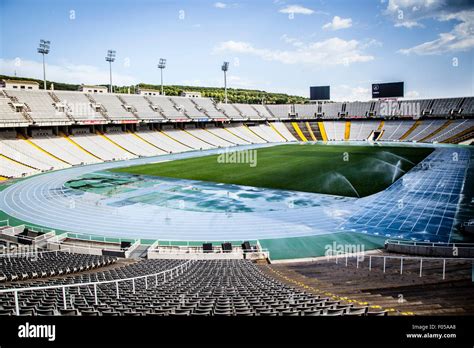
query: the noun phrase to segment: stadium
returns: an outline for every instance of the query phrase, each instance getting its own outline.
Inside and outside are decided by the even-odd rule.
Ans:
[[[474,252],[473,187],[474,97],[471,90],[457,96],[415,98],[405,97],[409,81],[371,81],[371,99],[343,101],[330,98],[342,90],[337,86],[311,85],[309,98],[286,96],[283,102],[273,101],[271,93],[258,92],[257,101],[238,99],[253,92],[228,88],[227,73],[234,68],[226,61],[218,67],[224,78],[222,88],[187,86],[176,93],[162,81],[169,61],[160,58],[161,85],[131,84],[124,87],[112,83],[116,52],[108,49],[106,59],[111,81],[98,81],[94,84],[47,79],[47,59],[54,54],[55,44],[31,34],[39,44],[37,51],[43,58],[42,70],[23,76],[20,63],[12,74],[3,60],[0,94],[0,315],[10,317],[82,317],[139,316],[154,317],[239,316],[362,317],[470,316],[474,314],[473,268]],[[7,0],[1,5],[12,15],[16,8]],[[213,8],[230,9],[231,4],[215,3]],[[472,14],[472,6],[462,10]]]

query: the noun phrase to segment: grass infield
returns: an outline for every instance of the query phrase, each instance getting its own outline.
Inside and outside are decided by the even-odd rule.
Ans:
[[[434,149],[418,147],[378,146],[322,145],[307,144],[303,145],[290,144],[259,149],[253,154],[243,152],[234,156],[229,149],[221,155],[213,155],[167,162],[119,168],[111,171],[140,175],[148,175],[214,182],[267,188],[310,192],[355,197],[363,197],[383,190],[431,153]],[[249,161],[245,163],[230,163],[238,158]]]

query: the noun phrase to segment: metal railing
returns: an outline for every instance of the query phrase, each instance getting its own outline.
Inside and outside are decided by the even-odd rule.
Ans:
[[[443,247],[474,247],[474,243],[459,243],[455,242],[453,243],[431,242],[421,241],[399,240],[387,239],[384,244],[389,244],[419,246]]]
[[[400,260],[399,273],[401,275],[403,274],[404,264],[404,260],[412,260],[419,261],[419,277],[423,277],[423,261],[442,261],[442,279],[446,280],[446,266],[447,262],[451,261],[455,262],[464,261],[472,262],[474,268],[474,258],[461,258],[455,257],[451,258],[445,257],[429,257],[415,256],[393,255],[375,255],[362,253],[349,253],[328,251],[326,259],[328,263],[333,258],[338,265],[340,258],[345,262],[345,266],[348,267],[348,262],[349,258],[356,258],[356,269],[367,258],[369,259],[368,266],[369,271],[372,271],[373,266],[372,259],[383,259],[383,273],[386,273],[387,260]]]
[[[71,253],[70,249],[52,250],[48,250],[36,251],[38,250],[31,251],[27,251],[27,252],[16,249],[14,250],[16,251],[4,253],[0,252],[0,257],[1,258],[13,258],[26,257],[30,255],[36,256],[48,253],[54,253],[57,255],[58,253],[62,253],[62,252],[70,254]],[[3,249],[0,246],[0,251]]]
[[[20,309],[18,293],[29,291],[60,289],[62,289],[63,304],[63,308],[67,310],[67,304],[66,289],[73,288],[77,288],[93,286],[94,294],[94,301],[97,306],[98,304],[97,288],[101,285],[108,284],[115,284],[116,292],[116,298],[119,299],[120,297],[119,283],[132,282],[132,290],[135,295],[136,289],[136,281],[142,279],[145,281],[145,290],[148,290],[149,285],[148,278],[154,279],[155,288],[158,286],[158,276],[163,276],[163,283],[172,280],[174,276],[178,276],[186,271],[193,262],[193,260],[190,260],[175,267],[152,274],[126,278],[104,281],[95,282],[77,283],[60,285],[19,288],[1,289],[0,293],[13,293],[15,305],[15,315],[20,315]]]

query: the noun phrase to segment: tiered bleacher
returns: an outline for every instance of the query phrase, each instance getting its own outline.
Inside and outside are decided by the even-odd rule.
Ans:
[[[111,257],[71,253],[57,251],[59,252],[44,252],[7,255],[9,254],[0,254],[0,282],[12,282],[20,280],[39,278],[46,278],[89,270],[114,263],[116,259]]]
[[[21,287],[56,286],[105,281],[109,283],[68,287],[64,298],[60,287],[49,289],[45,288],[18,292],[19,306],[19,314],[38,315],[125,316],[129,315],[182,316],[192,315],[203,316],[215,315],[228,316],[236,315],[241,316],[277,316],[362,315],[367,312],[367,307],[360,307],[305,292],[283,283],[268,275],[252,262],[245,260],[209,260],[191,261],[187,264],[178,260],[145,260],[109,270],[47,280],[26,281],[16,285],[16,290]],[[14,315],[16,311],[15,301],[11,292],[2,292],[0,296],[0,315]],[[176,272],[159,273],[176,268]],[[141,277],[151,275],[147,278],[129,279],[133,277]],[[131,279],[117,283],[113,280]]]
[[[145,120],[149,122],[160,122],[166,119],[161,115],[162,114],[153,108],[149,101],[142,96],[125,94],[121,97],[127,104],[132,107],[136,114],[141,120]]]
[[[196,104],[194,104],[191,98],[181,97],[170,97],[170,100],[181,110],[182,110],[185,115],[192,119],[206,119],[208,118],[206,114],[202,111],[196,107]]]
[[[362,102],[331,102],[295,105],[232,104],[214,103],[211,98],[154,96],[100,93],[88,94],[81,92],[2,89],[0,95],[0,126],[5,129],[0,135],[0,177],[8,178],[25,176],[49,170],[66,168],[70,166],[197,150],[201,150],[239,145],[295,141],[342,141],[346,140],[363,141],[389,141],[467,143],[474,137],[474,97],[417,100]],[[33,124],[43,126],[30,130],[25,127]]]
[[[65,123],[70,123],[71,121],[64,112],[60,111],[55,107],[55,103],[49,94],[42,91],[8,90],[8,95],[16,98],[19,102],[23,104],[25,110],[34,122],[40,122],[42,123],[54,121],[56,123],[60,122]]]
[[[242,115],[242,114],[234,105],[230,104],[218,103],[217,106],[218,110],[222,110],[225,115],[229,118],[237,120],[246,118]]]
[[[183,109],[177,108],[172,102],[169,98],[160,96],[148,96],[147,98],[151,101],[153,105],[157,107],[167,119],[173,120],[174,119],[178,119],[182,120],[184,119],[188,120],[189,119],[186,115]]]
[[[84,93],[64,91],[53,91],[54,94],[65,107],[65,112],[70,115],[77,122],[92,122],[105,123],[106,119],[96,110],[92,103],[87,97]]]
[[[116,121],[125,120],[136,120],[137,118],[133,113],[133,108],[130,107],[130,105],[124,104],[118,97],[118,95],[106,94],[102,94],[98,93],[91,95],[91,98],[97,102],[97,103],[102,105],[103,109],[111,120],[118,120]]]

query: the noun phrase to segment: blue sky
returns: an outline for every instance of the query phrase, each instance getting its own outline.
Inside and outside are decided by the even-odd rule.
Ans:
[[[228,77],[230,87],[259,89],[308,96],[310,85],[331,85],[332,100],[368,100],[371,82],[405,81],[406,96],[413,98],[474,95],[474,6],[464,0],[321,0],[306,1],[260,0],[211,1],[203,0],[134,0],[0,0],[0,73],[42,78],[41,57],[36,51],[39,39],[51,40],[51,51],[47,58],[47,77],[53,80],[75,83],[108,83],[108,66],[104,59],[107,49],[117,50],[117,59],[113,66],[114,82],[118,84],[159,83],[158,59],[163,56],[168,62],[164,75],[166,84],[185,84],[207,86],[221,86],[223,78],[219,67],[224,60],[231,62]]]

